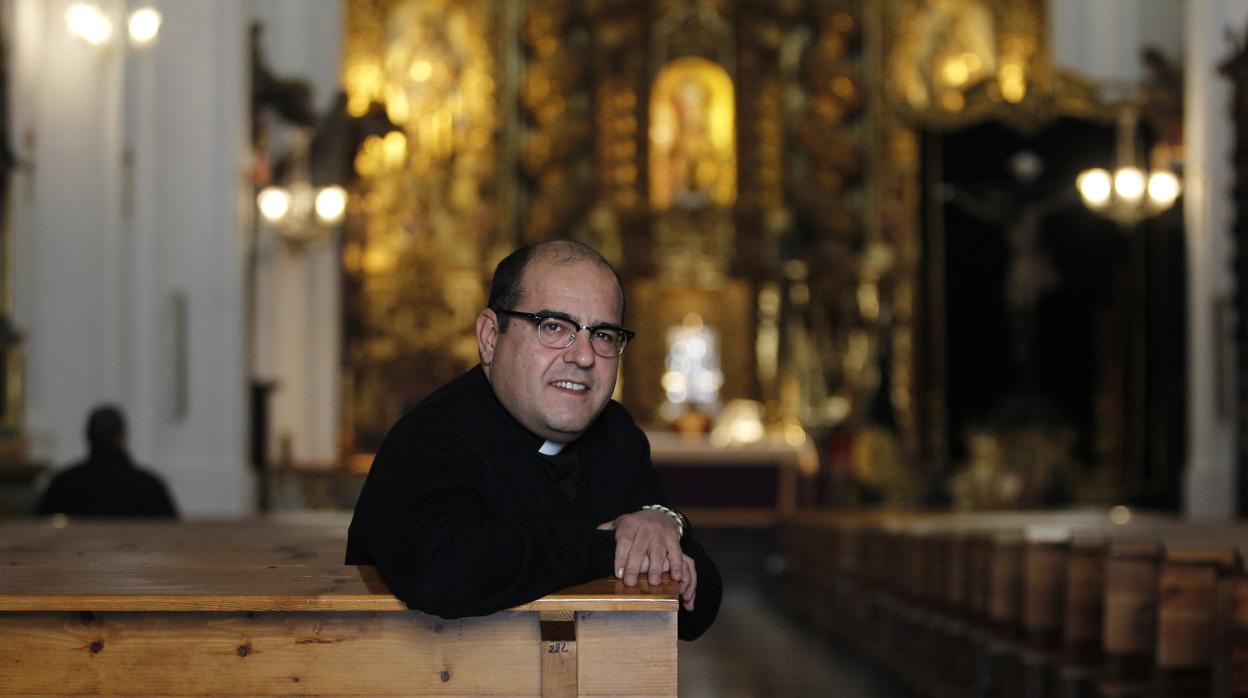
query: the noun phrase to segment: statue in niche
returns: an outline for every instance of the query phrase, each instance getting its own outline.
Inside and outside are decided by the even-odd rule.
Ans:
[[[689,56],[674,60],[661,70],[652,88],[650,108],[650,194],[652,207],[661,212],[673,207],[690,210],[714,206],[728,207],[736,198],[736,159],[734,139],[734,100],[732,80],[722,67],[704,58]]]
[[[676,134],[670,150],[669,167],[672,197],[677,204],[692,207],[703,205],[709,200],[709,191],[717,173],[706,125],[707,104],[709,96],[706,88],[694,78],[682,83],[671,97],[671,103],[675,116]]]
[[[649,172],[651,206],[657,213],[653,243],[656,257],[663,260],[661,275],[671,279],[693,280],[697,285],[714,285],[722,278],[732,254],[734,233],[730,211],[736,197],[735,105],[733,83],[726,70],[718,64],[699,56],[686,56],[667,63],[651,87]]]

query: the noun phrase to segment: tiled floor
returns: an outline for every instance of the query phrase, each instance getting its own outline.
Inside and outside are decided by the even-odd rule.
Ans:
[[[769,535],[760,531],[700,531],[700,536],[720,568],[725,580],[725,598],[715,625],[700,640],[679,644],[679,688],[681,697],[815,696],[841,698],[907,698],[909,694],[877,669],[837,647],[809,627],[783,612],[772,597],[764,568],[770,551]]]

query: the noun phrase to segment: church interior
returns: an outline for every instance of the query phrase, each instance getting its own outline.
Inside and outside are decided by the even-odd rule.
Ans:
[[[0,527],[32,519],[37,495],[57,469],[82,456],[85,415],[105,402],[124,409],[133,457],[164,478],[185,519],[346,522],[382,437],[408,408],[479,361],[473,328],[496,264],[518,246],[563,238],[588,243],[615,266],[627,294],[628,343],[614,396],[644,428],[671,502],[694,522],[727,578],[721,619],[702,641],[680,645],[679,691],[691,695],[1157,696],[1248,695],[1248,527],[1248,321],[1248,133],[1248,2],[1231,0],[459,0],[4,0],[0,17],[0,187]]]

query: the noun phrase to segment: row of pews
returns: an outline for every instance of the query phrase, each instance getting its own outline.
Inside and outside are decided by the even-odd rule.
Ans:
[[[1106,698],[1248,696],[1248,577],[1241,552],[1248,539],[1248,527],[1196,523],[1117,508],[1111,511],[1059,511],[1022,513],[812,512],[795,515],[777,530],[786,565],[780,597],[785,605],[839,642],[895,674],[917,694],[934,697],[1033,698],[1100,696]]]

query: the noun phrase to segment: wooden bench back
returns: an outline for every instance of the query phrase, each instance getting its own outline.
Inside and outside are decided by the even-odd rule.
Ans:
[[[8,662],[0,675],[0,695],[72,694],[165,695],[175,694],[566,695],[613,693],[622,686],[639,695],[671,695],[675,693],[677,585],[669,579],[657,586],[626,587],[612,577],[577,586],[491,616],[449,621],[407,609],[387,588],[373,567],[342,565],[346,528],[227,522],[170,524],[92,523],[59,528],[37,522],[0,524],[0,654]]]

